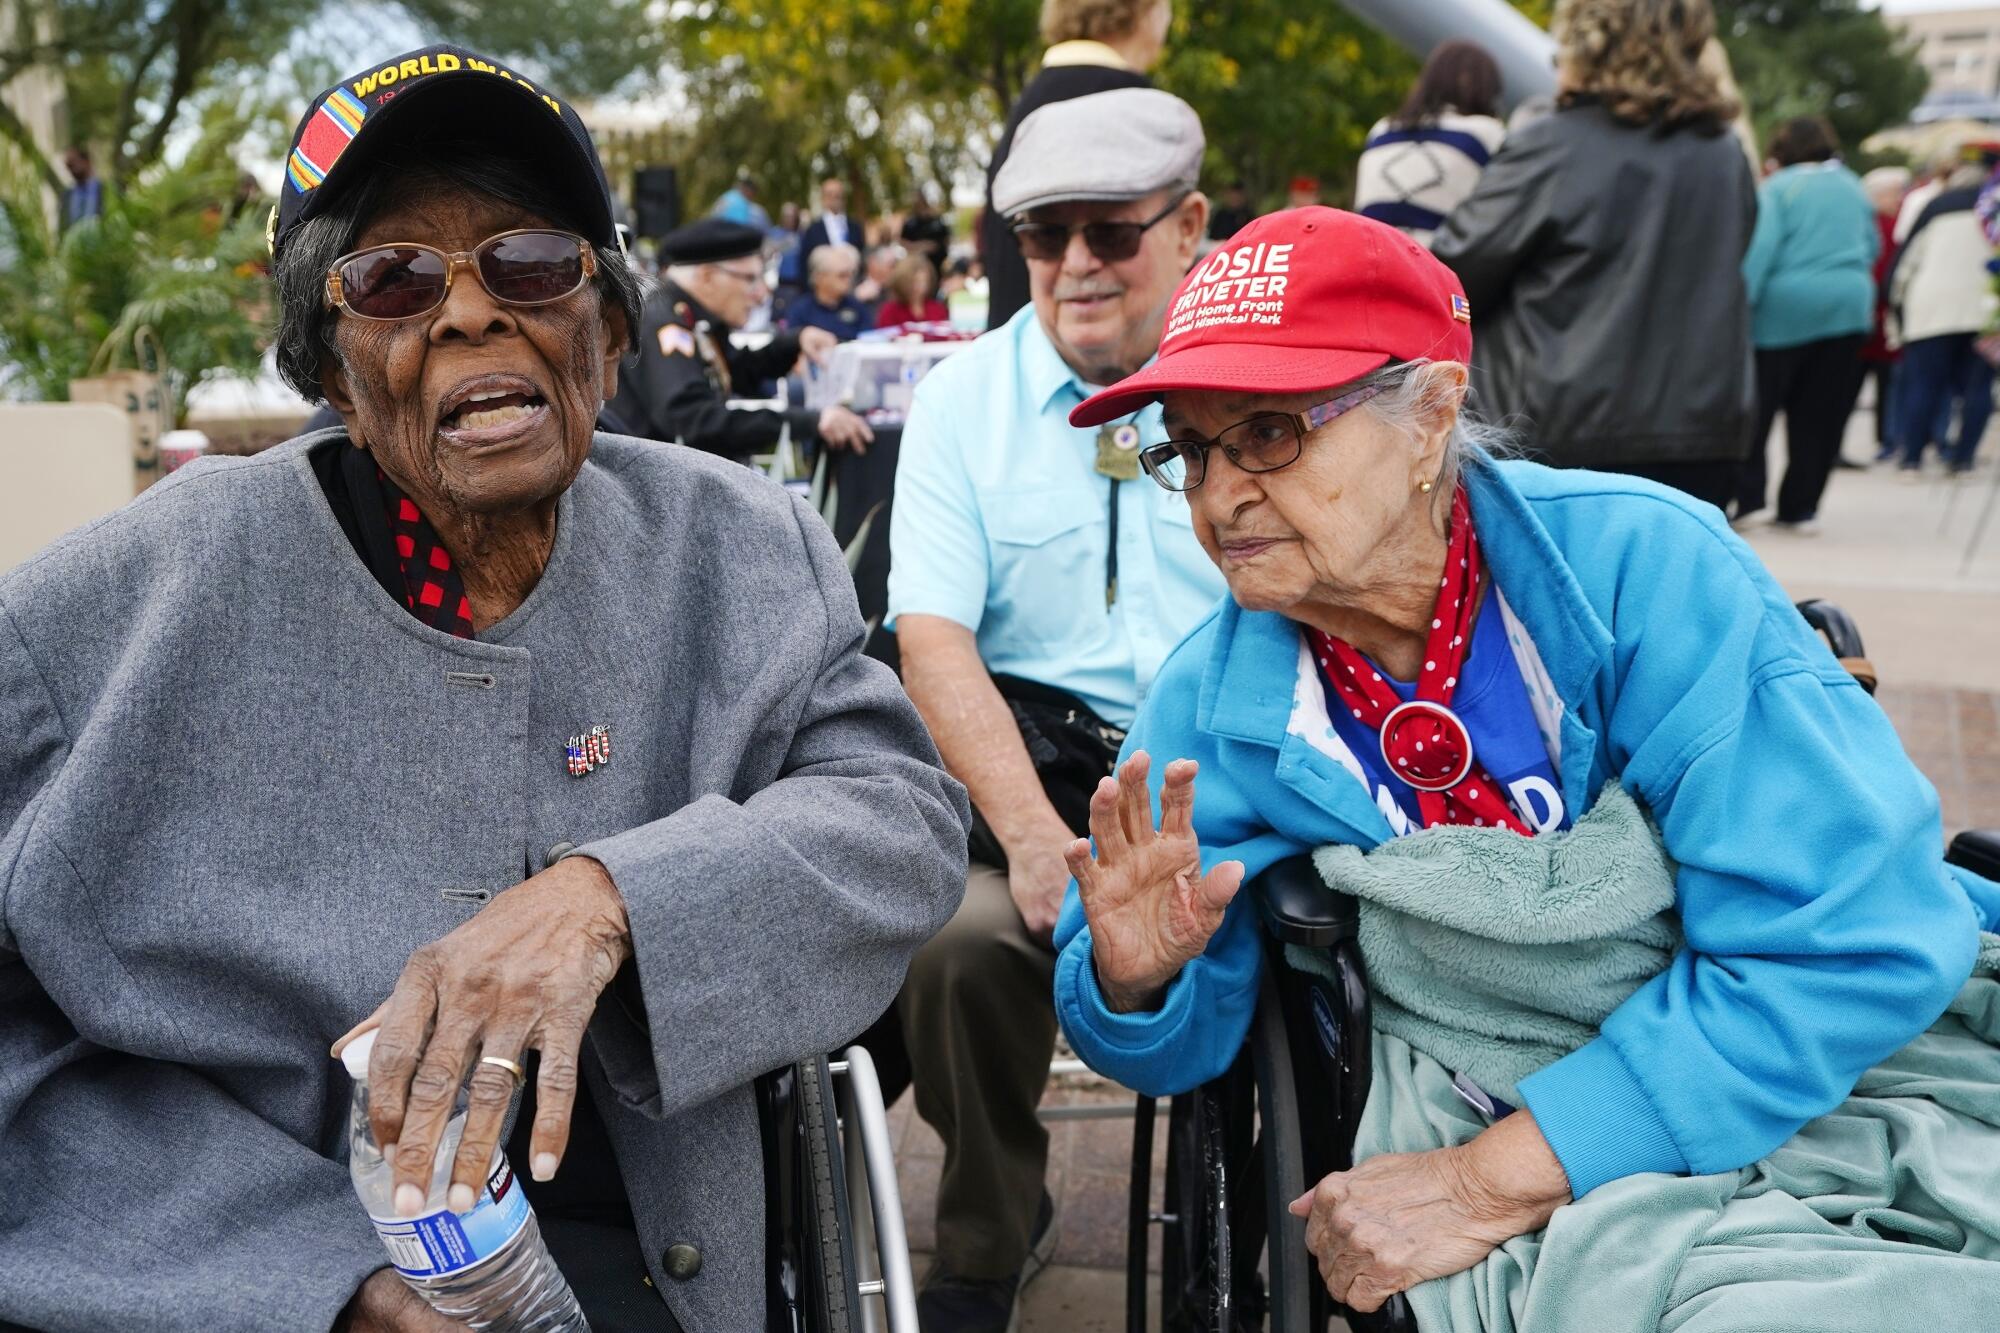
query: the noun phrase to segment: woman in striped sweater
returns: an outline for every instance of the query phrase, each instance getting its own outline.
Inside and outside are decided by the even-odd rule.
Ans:
[[[1498,114],[1500,75],[1493,58],[1481,47],[1467,40],[1445,41],[1431,53],[1411,93],[1396,113],[1372,126],[1358,164],[1354,211],[1401,229],[1426,246],[1446,215],[1472,192],[1482,170],[1504,137],[1505,127]]]

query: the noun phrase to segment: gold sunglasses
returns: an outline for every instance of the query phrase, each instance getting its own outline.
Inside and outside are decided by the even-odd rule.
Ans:
[[[549,304],[575,293],[596,274],[597,264],[591,244],[569,232],[523,228],[494,235],[470,251],[448,252],[420,243],[383,244],[354,252],[337,259],[327,274],[325,304],[367,320],[394,321],[428,315],[443,306],[458,268],[470,268],[484,289],[497,300],[516,307]]]

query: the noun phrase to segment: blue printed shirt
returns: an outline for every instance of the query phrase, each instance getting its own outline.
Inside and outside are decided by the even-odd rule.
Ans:
[[[1568,828],[1572,819],[1555,776],[1549,746],[1538,727],[1518,662],[1509,644],[1500,598],[1489,590],[1475,618],[1472,639],[1450,704],[1472,739],[1476,763],[1493,777],[1517,813],[1536,833]],[[1404,835],[1422,826],[1418,789],[1392,777],[1381,753],[1379,733],[1356,719],[1328,692],[1330,722],[1365,774],[1364,782],[1396,835]],[[1403,701],[1415,699],[1417,686],[1381,672],[1383,679]]]
[[[1145,479],[1117,484],[1117,597],[1106,607],[1112,482],[1095,471],[1098,432],[1069,426],[1068,412],[1092,392],[1062,360],[1030,307],[934,368],[917,387],[901,446],[890,532],[889,625],[905,614],[936,615],[972,629],[987,669],[1069,691],[1114,725],[1126,728],[1172,646],[1216,604],[1227,584],[1194,538],[1187,499]],[[1137,426],[1142,442],[1164,438],[1159,406],[1153,405],[1123,420]]]

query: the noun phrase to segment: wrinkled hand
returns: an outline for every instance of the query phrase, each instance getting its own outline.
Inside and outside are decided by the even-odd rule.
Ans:
[[[840,340],[831,331],[815,326],[807,326],[799,330],[799,342],[802,358],[817,366],[824,366]]]
[[[838,449],[850,449],[857,454],[865,454],[867,444],[873,441],[875,435],[866,421],[845,406],[834,404],[822,410],[817,427],[818,436],[830,447]]]
[[[1391,1296],[1425,1281],[1469,1269],[1506,1240],[1540,1229],[1569,1197],[1568,1181],[1527,1110],[1510,1115],[1464,1145],[1411,1154],[1386,1154],[1370,1158],[1349,1171],[1330,1174],[1289,1206],[1293,1215],[1307,1218],[1306,1242],[1331,1296],[1359,1312],[1375,1311]]]
[[[515,1089],[513,1075],[497,1065],[473,1063],[483,1054],[523,1062],[530,1047],[541,1052],[529,1169],[537,1181],[552,1178],[566,1147],[582,1038],[599,996],[632,951],[625,906],[604,866],[586,857],[569,857],[498,895],[472,919],[411,955],[389,1000],[334,1045],[334,1055],[359,1032],[379,1028],[370,1063],[369,1098],[372,1133],[394,1165],[396,1213],[413,1216],[425,1205],[435,1153],[468,1068],[473,1068],[467,1122],[452,1170],[449,1205],[465,1212],[477,1201]]]
[[[1051,812],[1049,829],[1027,839],[1005,844],[1009,891],[1030,935],[1044,943],[1050,943],[1071,875],[1066,860],[1066,850],[1073,836]]]
[[[464,1325],[437,1313],[390,1268],[382,1268],[370,1275],[357,1290],[334,1325],[338,1333],[463,1333]]]
[[[1241,884],[1245,867],[1238,861],[1221,862],[1204,875],[1192,822],[1196,762],[1182,759],[1168,763],[1161,794],[1159,826],[1155,829],[1148,785],[1149,755],[1140,750],[1122,765],[1117,776],[1102,779],[1089,804],[1092,841],[1076,840],[1066,851],[1067,866],[1076,879],[1089,925],[1099,986],[1113,1011],[1132,1012],[1157,1007],[1160,993],[1185,964],[1201,954]]]

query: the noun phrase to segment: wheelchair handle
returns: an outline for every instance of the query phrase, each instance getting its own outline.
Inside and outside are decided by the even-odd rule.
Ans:
[[[1968,830],[1957,835],[1947,852],[1947,862],[1967,869],[1985,878],[2000,882],[2000,830]]]
[[[1358,899],[1330,890],[1321,879],[1309,854],[1299,854],[1275,863],[1252,879],[1248,887],[1267,931],[1282,942],[1323,949],[1356,937],[1358,930]]]

